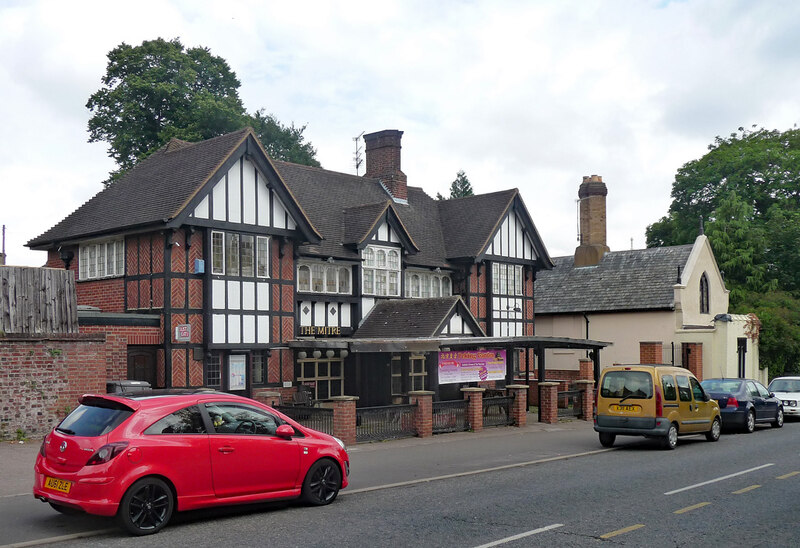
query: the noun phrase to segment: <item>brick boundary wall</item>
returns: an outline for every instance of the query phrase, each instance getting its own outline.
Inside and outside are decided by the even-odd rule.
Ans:
[[[106,337],[101,334],[54,334],[50,335],[8,335],[0,338],[0,439],[15,439],[18,430],[28,438],[42,437],[70,411],[78,405],[77,398],[87,392],[106,393]]]

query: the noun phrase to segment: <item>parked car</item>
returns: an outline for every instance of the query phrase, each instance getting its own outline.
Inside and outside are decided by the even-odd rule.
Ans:
[[[800,376],[786,376],[784,377],[778,377],[772,380],[769,385],[768,390],[781,400],[783,404],[784,413],[786,417],[800,417]]]
[[[275,499],[300,498],[310,505],[325,505],[335,500],[340,489],[348,485],[349,459],[343,442],[335,437],[304,427],[268,406],[247,398],[209,390],[176,390],[120,394],[84,395],[79,399],[80,405],[45,437],[35,464],[34,496],[61,512],[83,511],[92,514],[116,517],[120,525],[133,535],[155,534],[168,523],[173,512],[222,505],[249,503]]]
[[[753,432],[757,423],[769,423],[774,427],[782,427],[784,422],[784,410],[782,402],[772,394],[759,382],[749,379],[727,378],[704,379],[701,384],[706,391],[719,402],[723,426],[727,428],[737,428],[749,433]]]
[[[703,433],[709,441],[718,441],[721,431],[720,409],[717,401],[709,397],[693,374],[686,369],[670,366],[648,365],[606,367],[600,378],[593,429],[598,432],[601,445],[611,448],[617,435],[635,435],[661,439],[663,448],[673,449],[677,446],[678,436]]]

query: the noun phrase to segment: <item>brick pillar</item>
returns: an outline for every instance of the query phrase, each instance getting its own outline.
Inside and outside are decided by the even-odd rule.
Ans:
[[[414,413],[414,425],[418,436],[423,438],[432,436],[432,405],[434,392],[430,391],[413,391],[409,392],[410,403],[417,405]]]
[[[331,399],[334,413],[333,422],[333,435],[339,438],[347,445],[354,445],[356,442],[356,402],[359,397],[351,396],[336,396]]]
[[[594,381],[590,380],[578,380],[576,383],[583,392],[581,400],[582,402],[582,420],[593,420],[594,408]]]
[[[481,388],[468,387],[461,389],[465,399],[469,401],[469,406],[467,412],[468,419],[471,430],[475,432],[481,431],[483,427],[483,411],[482,396],[485,389]]]
[[[557,397],[559,383],[555,382],[541,382],[539,385],[541,393],[541,398],[539,410],[540,412],[540,422],[554,424],[558,422],[558,395]]]
[[[663,347],[662,342],[640,342],[640,364],[659,364],[663,363]]]
[[[684,363],[684,367],[688,368],[701,382],[703,379],[703,343],[683,343],[685,348],[684,355],[688,358],[687,363]]]
[[[579,361],[579,380],[594,380],[594,365],[592,360],[587,358],[580,358]]]
[[[514,422],[514,425],[518,427],[524,427],[527,423],[527,392],[529,387],[526,385],[506,385],[507,394],[515,396],[511,405],[510,414]]]

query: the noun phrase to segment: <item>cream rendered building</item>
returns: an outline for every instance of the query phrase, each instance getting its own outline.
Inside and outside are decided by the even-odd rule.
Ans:
[[[702,234],[690,245],[611,252],[605,244],[605,205],[606,187],[599,176],[585,177],[579,193],[581,201],[581,243],[574,256],[554,258],[555,268],[539,273],[535,285],[536,335],[581,338],[612,342],[600,355],[600,367],[649,361],[641,348],[661,350],[661,362],[687,366],[702,378],[719,377],[745,377],[767,382],[767,371],[759,369],[758,346],[758,320],[752,315],[728,315],[728,293],[707,237]],[[587,357],[583,350],[548,350],[545,357],[548,373],[554,370],[573,371],[578,369],[578,360]]]

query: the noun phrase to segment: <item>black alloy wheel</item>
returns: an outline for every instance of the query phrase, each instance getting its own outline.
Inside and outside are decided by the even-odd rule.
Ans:
[[[167,524],[174,510],[174,496],[171,489],[163,480],[153,477],[141,478],[131,486],[122,498],[117,516],[121,526],[130,533],[137,536],[157,533]]]
[[[307,474],[303,484],[302,494],[302,498],[306,503],[316,506],[325,505],[331,503],[336,498],[341,487],[342,479],[341,473],[337,464],[333,461],[329,459],[321,459],[312,465]]]

